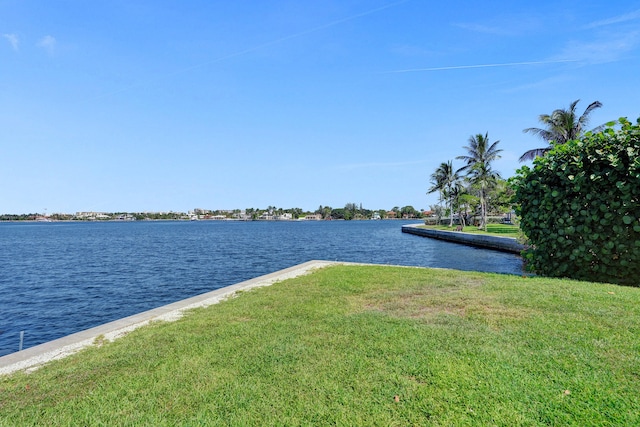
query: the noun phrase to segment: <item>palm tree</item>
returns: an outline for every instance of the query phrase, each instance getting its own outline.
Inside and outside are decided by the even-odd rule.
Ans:
[[[458,172],[467,171],[467,177],[472,185],[477,187],[480,199],[482,221],[481,225],[486,232],[487,226],[487,206],[486,199],[487,191],[499,177],[499,173],[491,168],[491,163],[501,157],[499,153],[503,150],[497,148],[499,141],[490,144],[487,132],[486,135],[478,134],[469,138],[469,145],[462,147],[467,150],[467,156],[459,156],[455,159],[465,160],[466,164]]]
[[[441,165],[437,168],[435,172],[431,174],[430,178],[431,186],[426,193],[428,194],[436,192],[439,192],[439,204],[443,200],[444,196],[443,197],[444,189],[444,168],[447,163],[441,163]],[[439,214],[438,217],[438,226],[440,222]]]
[[[579,101],[579,99],[570,104],[568,110],[562,109],[557,109],[550,114],[543,114],[539,116],[539,121],[546,127],[542,128],[527,128],[522,131],[538,136],[550,144],[548,147],[529,150],[522,155],[519,160],[521,162],[534,159],[535,157],[543,155],[550,151],[554,144],[563,144],[570,140],[577,139],[583,136],[586,127],[589,121],[589,116],[592,111],[602,106],[602,102],[594,101],[588,106],[579,118],[576,114],[576,107]],[[593,132],[599,132],[605,125],[601,125],[591,130]]]
[[[457,208],[458,215],[461,227],[465,227],[466,201],[464,200],[468,193],[463,181],[460,177],[456,170],[456,179],[453,183],[451,193],[451,197],[452,203],[454,208]]]
[[[450,228],[453,224],[453,211],[452,207],[453,203],[453,193],[452,189],[454,184],[459,178],[453,168],[452,161],[451,161],[441,163],[441,164],[431,176],[432,187],[428,191],[428,193],[432,193],[436,191],[440,191],[441,200],[443,199],[448,200],[450,216]]]

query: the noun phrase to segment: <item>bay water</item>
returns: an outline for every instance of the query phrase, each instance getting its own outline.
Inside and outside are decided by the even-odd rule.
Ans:
[[[380,221],[299,221],[290,222],[183,221],[0,223],[0,356],[19,351],[20,331],[24,331],[24,349],[121,318],[312,260],[322,260],[446,268],[513,274],[522,274],[522,259],[516,255],[466,246],[402,233],[401,226],[415,221],[384,220]]]

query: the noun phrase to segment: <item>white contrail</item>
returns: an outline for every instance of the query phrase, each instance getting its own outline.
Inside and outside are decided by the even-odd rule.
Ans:
[[[354,15],[340,19],[315,27],[311,29],[289,35],[242,51],[211,61],[212,62],[217,62],[220,60],[241,55],[288,40],[312,33],[335,26],[336,25],[343,23],[365,16],[390,8],[394,7],[407,2],[411,0],[401,0],[389,4]]]
[[[437,67],[412,69],[398,70],[388,71],[384,73],[406,73],[413,72],[436,71],[448,70],[465,69],[479,68],[496,67],[519,66],[526,65],[535,65],[557,63],[573,62],[577,62],[578,60],[569,59],[565,60],[557,60],[541,61],[519,62],[509,63],[487,64],[466,65],[456,66]]]
[[[411,0],[399,0],[385,5],[327,23],[307,30],[292,34],[232,53],[198,64],[190,66],[168,73],[161,75],[154,79],[155,81],[182,74],[192,70],[240,56],[274,45],[335,26],[359,18],[382,11],[383,10],[398,6]],[[149,80],[137,83],[105,94],[99,95],[92,99],[99,99],[149,84]]]
[[[233,53],[224,56],[199,64],[184,68],[166,76],[170,76],[188,71],[232,58],[240,56],[274,45],[296,38],[329,28],[349,21],[381,11],[390,8],[397,6],[411,0],[401,0],[389,4],[354,15],[340,19],[303,31],[289,35],[258,45]]]

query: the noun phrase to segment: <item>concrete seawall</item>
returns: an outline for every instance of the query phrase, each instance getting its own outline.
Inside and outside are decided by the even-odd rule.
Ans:
[[[452,231],[437,230],[424,228],[420,228],[422,224],[415,224],[411,225],[406,225],[402,227],[402,232],[420,236],[438,239],[473,246],[489,249],[519,254],[526,247],[518,242],[515,238],[478,234],[474,234]]]
[[[267,286],[280,281],[306,274],[316,269],[336,264],[328,261],[310,261],[305,263],[276,272],[232,285],[134,315],[108,323],[70,335],[17,352],[0,357],[0,375],[22,370],[27,371],[33,370],[50,361],[68,356],[86,347],[93,345],[98,337],[111,341],[120,337],[140,327],[155,321],[171,321],[179,319],[186,310],[207,306],[218,303],[240,291],[244,291],[257,287]]]

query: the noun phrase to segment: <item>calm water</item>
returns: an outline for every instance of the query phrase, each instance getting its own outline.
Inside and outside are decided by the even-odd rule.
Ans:
[[[24,349],[29,347],[114,320],[314,259],[448,268],[518,274],[522,271],[521,259],[514,255],[479,249],[401,233],[402,221],[263,222],[210,222],[9,223],[0,223],[0,356],[19,350],[19,331],[24,331]]]

